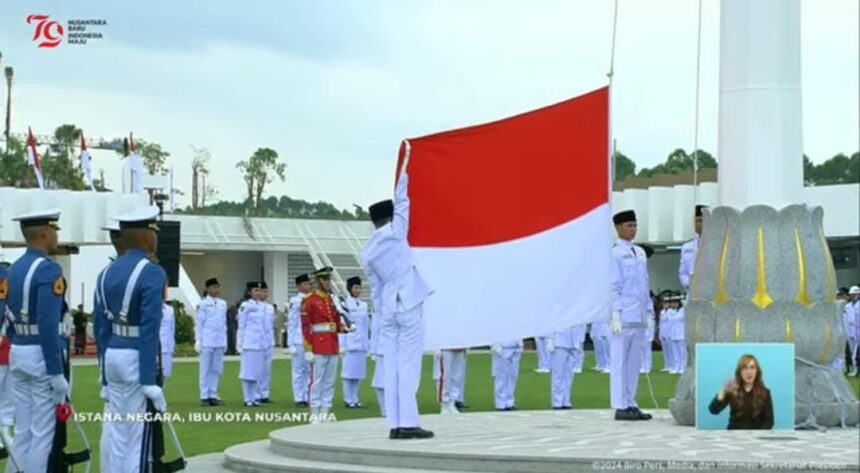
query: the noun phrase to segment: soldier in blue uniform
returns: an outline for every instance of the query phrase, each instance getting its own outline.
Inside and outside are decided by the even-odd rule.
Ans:
[[[14,378],[15,420],[16,435],[12,449],[20,468],[26,472],[47,472],[56,421],[56,405],[65,402],[70,387],[64,375],[64,363],[61,336],[62,306],[65,284],[61,267],[48,256],[57,250],[59,210],[30,213],[13,219],[20,223],[28,250],[9,268],[7,306],[13,322],[11,334],[10,372]]]
[[[122,421],[113,424],[107,444],[112,465],[102,465],[103,471],[146,472],[150,458],[149,444],[144,434],[145,423],[134,419],[147,411],[147,400],[157,411],[165,411],[166,403],[162,388],[156,384],[159,347],[159,334],[167,275],[162,268],[149,259],[157,247],[157,207],[148,207],[116,218],[128,250],[104,272],[103,281],[104,306],[96,309],[104,312],[111,326],[110,338],[96,341],[107,346],[104,354],[105,376],[107,383],[108,396],[115,413],[123,417]]]
[[[116,257],[111,257],[108,263],[97,277],[94,301],[93,317],[94,335],[96,340],[97,354],[99,365],[99,375],[101,386],[101,397],[105,402],[103,411],[105,420],[110,418],[115,412],[109,400],[107,390],[107,382],[104,375],[104,353],[107,347],[107,342],[111,334],[111,326],[103,310],[104,288],[103,284],[105,271],[113,264],[117,257],[121,256],[126,252],[126,247],[120,231],[119,223],[112,219],[101,229],[108,232],[111,243],[116,253]],[[109,442],[112,435],[111,430],[114,424],[108,420],[102,423],[102,434],[100,438],[100,465],[111,465]]]

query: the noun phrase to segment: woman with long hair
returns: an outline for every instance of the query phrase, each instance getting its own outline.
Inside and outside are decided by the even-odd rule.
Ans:
[[[750,354],[744,354],[740,358],[735,371],[734,378],[726,383],[719,391],[709,405],[710,414],[718,415],[726,406],[730,406],[730,412],[728,429],[772,429],[774,421],[772,400],[770,392],[764,385],[762,371],[756,357]]]

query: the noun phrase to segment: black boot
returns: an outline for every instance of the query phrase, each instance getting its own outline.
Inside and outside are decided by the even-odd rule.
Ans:
[[[640,420],[639,416],[635,413],[628,409],[616,409],[614,419],[618,421],[629,421]]]
[[[411,427],[409,428],[399,428],[398,439],[425,439],[434,437],[434,433],[431,431],[423,429],[419,427]]]
[[[397,439],[399,436],[399,429],[397,428],[392,428],[394,429],[390,429],[389,435],[389,439]]]

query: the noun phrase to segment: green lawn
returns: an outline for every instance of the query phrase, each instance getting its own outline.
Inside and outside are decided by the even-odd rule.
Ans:
[[[182,414],[185,419],[190,412],[279,412],[295,412],[292,401],[289,360],[276,360],[273,367],[272,404],[252,409],[242,408],[240,384],[238,380],[238,361],[226,362],[219,391],[226,404],[216,408],[199,406],[197,386],[198,365],[194,363],[174,363],[172,376],[166,387],[169,410]],[[269,431],[295,424],[235,422],[187,423],[175,424],[187,456],[220,451],[231,445],[265,438]],[[519,409],[550,409],[549,375],[535,373],[536,357],[535,353],[523,353],[516,399]],[[475,353],[469,356],[467,373],[466,402],[471,408],[468,412],[493,410],[493,386],[490,374],[490,354]],[[574,378],[573,408],[609,408],[609,376],[586,369]],[[75,366],[74,398],[76,411],[86,413],[101,412],[102,404],[96,383],[96,366]],[[343,407],[340,382],[337,386],[334,411],[339,420],[378,416],[378,405],[368,377],[362,385],[361,400],[368,408],[361,410],[348,410]],[[432,377],[432,357],[425,357],[422,382],[419,392],[419,405],[422,413],[437,413],[438,409]],[[655,372],[650,375],[655,397],[661,408],[666,408],[668,400],[673,394],[678,376]],[[647,410],[653,407],[644,375],[639,385],[638,400],[641,407]],[[101,429],[99,423],[84,423],[83,427],[96,451]],[[662,355],[658,352],[654,352],[654,367],[662,367]],[[860,395],[860,378],[850,378],[853,388]],[[70,433],[72,450],[80,447],[76,434]],[[593,353],[587,352],[585,367],[593,366]],[[372,361],[367,372],[372,375]]]

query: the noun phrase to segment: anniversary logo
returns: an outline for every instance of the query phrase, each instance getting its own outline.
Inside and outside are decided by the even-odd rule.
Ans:
[[[72,45],[85,45],[92,40],[100,40],[104,38],[102,28],[108,25],[106,19],[73,19],[67,20],[65,28],[60,21],[55,20],[44,14],[32,14],[27,17],[26,22],[34,27],[34,32],[32,40],[36,43],[38,48],[53,49],[60,45],[65,37],[66,43]]]

